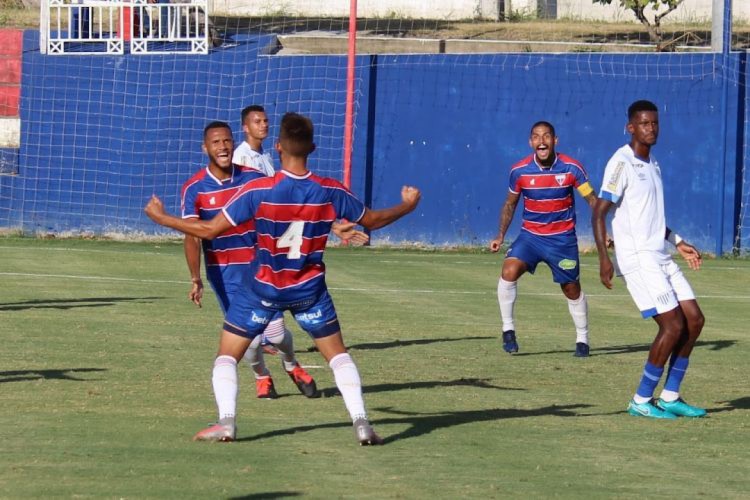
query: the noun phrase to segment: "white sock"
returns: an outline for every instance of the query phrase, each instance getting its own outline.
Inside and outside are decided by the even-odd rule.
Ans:
[[[510,282],[506,281],[501,277],[498,282],[497,291],[498,300],[502,322],[502,331],[515,330],[513,314],[514,305],[517,295],[517,282]]]
[[[219,419],[234,418],[236,413],[236,406],[238,390],[237,361],[231,356],[223,355],[216,358],[214,364],[212,381],[214,393],[218,409]]]
[[[342,353],[335,356],[330,360],[329,365],[333,372],[337,388],[341,393],[350,416],[353,421],[359,418],[367,418],[366,412],[363,399],[360,377],[356,366],[348,353]]]
[[[642,404],[647,403],[652,400],[651,399],[651,398],[641,396],[637,394],[636,393],[633,397],[633,401],[637,404]]]
[[[264,331],[265,338],[278,349],[283,363],[286,370],[289,371],[296,365],[296,361],[294,353],[293,338],[291,333],[285,327],[283,317],[270,322]]]
[[[579,298],[575,300],[568,299],[568,307],[576,329],[576,343],[582,342],[588,344],[588,313],[587,298],[583,291],[581,291]]]
[[[663,401],[667,402],[671,402],[675,401],[680,398],[679,397],[679,392],[670,391],[670,390],[663,389],[660,395],[660,397]]]
[[[253,371],[256,379],[271,376],[265,364],[263,355],[260,347],[262,339],[262,335],[257,335],[253,340],[245,353],[243,359]]]

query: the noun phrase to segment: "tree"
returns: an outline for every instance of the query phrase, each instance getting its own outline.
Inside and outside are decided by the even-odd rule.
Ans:
[[[685,0],[617,0],[621,6],[634,12],[637,19],[646,26],[651,41],[657,44],[659,50],[663,50],[662,41],[661,20],[667,15],[676,9]],[[646,15],[646,9],[650,7],[653,11],[653,21],[650,21]],[[607,4],[611,4],[613,0],[593,0],[593,3]],[[665,8],[662,12],[657,12]]]

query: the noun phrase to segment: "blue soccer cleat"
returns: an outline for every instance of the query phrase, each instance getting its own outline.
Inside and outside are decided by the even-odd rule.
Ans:
[[[515,335],[515,330],[509,330],[502,333],[503,343],[503,349],[508,353],[514,353],[518,352],[519,348]]]
[[[701,408],[690,405],[680,398],[676,399],[678,400],[668,402],[661,399],[657,400],[656,405],[659,408],[674,415],[683,417],[696,418],[704,417],[707,414],[706,410]]]
[[[662,410],[650,402],[642,403],[641,404],[637,403],[633,400],[631,400],[627,410],[630,415],[635,416],[659,419],[676,419],[675,415],[667,411]]]
[[[577,342],[576,345],[574,356],[577,357],[588,357],[589,355],[589,345],[583,342]]]

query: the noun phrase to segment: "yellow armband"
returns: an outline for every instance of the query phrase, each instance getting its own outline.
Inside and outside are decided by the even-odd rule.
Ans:
[[[585,197],[592,193],[593,189],[589,182],[586,182],[577,187],[577,189],[581,195],[581,196]]]

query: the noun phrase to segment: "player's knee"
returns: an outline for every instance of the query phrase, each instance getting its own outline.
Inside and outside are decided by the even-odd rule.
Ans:
[[[687,319],[687,324],[688,330],[692,336],[696,338],[699,336],[702,330],[705,323],[705,318],[700,311],[695,315],[693,315]]]

